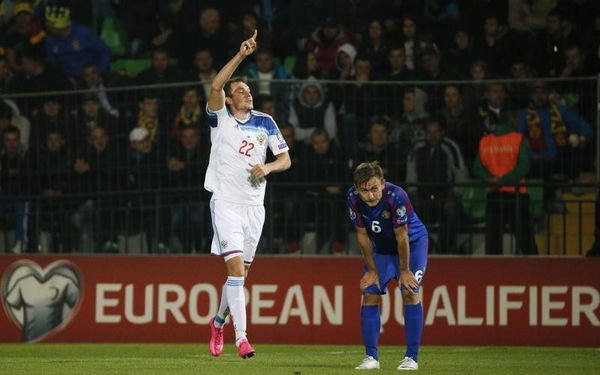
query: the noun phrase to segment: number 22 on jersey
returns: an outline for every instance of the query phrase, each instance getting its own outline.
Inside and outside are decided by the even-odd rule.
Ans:
[[[249,142],[245,140],[242,140],[242,143],[238,151],[239,153],[248,157],[251,157],[252,155],[252,150],[253,150],[255,146],[254,143]]]

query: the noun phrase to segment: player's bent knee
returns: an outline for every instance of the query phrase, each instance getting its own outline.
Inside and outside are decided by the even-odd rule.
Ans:
[[[367,294],[363,294],[362,306],[366,306],[379,305],[381,302],[381,296],[377,294],[371,294],[365,293]]]
[[[226,264],[227,272],[228,276],[245,277],[245,268],[243,258],[243,253],[234,253],[226,256],[224,258]]]
[[[407,290],[402,290],[402,294],[403,304],[407,305],[418,304],[420,301],[420,293],[416,293],[412,294]]]

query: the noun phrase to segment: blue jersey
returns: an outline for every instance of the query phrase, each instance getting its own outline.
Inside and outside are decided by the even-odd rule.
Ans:
[[[355,185],[348,190],[347,202],[351,221],[356,227],[366,228],[367,232],[372,244],[374,253],[387,254],[398,254],[396,238],[393,229],[407,224],[409,244],[428,235],[427,230],[416,214],[406,192],[401,188],[386,181],[381,200],[376,207],[370,207],[361,200]],[[412,245],[410,251],[413,252]]]

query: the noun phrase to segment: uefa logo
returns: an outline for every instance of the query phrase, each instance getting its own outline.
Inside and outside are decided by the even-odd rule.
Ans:
[[[33,261],[29,260],[18,260],[10,265],[5,271],[0,282],[0,294],[5,312],[22,333],[22,342],[33,342],[42,340],[50,334],[62,330],[76,314],[83,298],[83,290],[81,274],[74,264],[65,260],[56,261],[43,268]]]

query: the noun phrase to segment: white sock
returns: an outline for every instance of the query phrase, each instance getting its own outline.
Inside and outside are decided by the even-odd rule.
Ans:
[[[227,284],[223,285],[220,303],[216,318],[214,322],[214,324],[216,328],[220,328],[224,326],[225,322],[226,319],[229,313],[228,308],[227,292],[226,294],[227,287],[226,285]]]
[[[236,346],[239,346],[240,341],[247,338],[246,335],[246,331],[236,330],[235,332],[236,342],[235,340]]]
[[[229,309],[232,316],[237,338],[238,336],[238,331],[244,332],[245,336],[246,326],[246,307],[244,289],[244,277],[239,277],[229,276],[226,283],[226,292]]]

